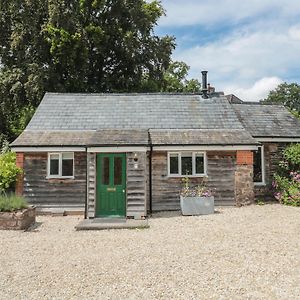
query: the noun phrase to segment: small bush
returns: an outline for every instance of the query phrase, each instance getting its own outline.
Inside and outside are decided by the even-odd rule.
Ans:
[[[21,173],[21,169],[16,166],[16,154],[12,152],[6,152],[0,154],[0,193],[2,193],[6,191],[9,187],[14,184],[17,178],[17,175]]]
[[[24,198],[22,197],[17,196],[13,194],[8,195],[4,194],[1,194],[0,197],[0,212],[10,212],[26,208],[28,207],[28,205]]]
[[[294,144],[289,146],[284,150],[283,155],[283,160],[279,163],[279,167],[277,172],[274,176],[273,186],[275,190],[274,197],[281,203],[287,205],[296,206],[300,206],[300,144]]]

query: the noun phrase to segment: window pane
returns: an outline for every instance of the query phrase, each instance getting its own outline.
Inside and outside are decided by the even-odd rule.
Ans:
[[[253,176],[253,181],[256,182],[262,182],[262,169],[261,152],[261,147],[259,147],[258,150],[253,151],[254,156],[254,160],[253,169],[254,169]]]
[[[120,157],[114,157],[114,185],[121,185],[122,183],[122,158]]]
[[[103,157],[102,162],[102,184],[107,185],[109,184],[109,157]]]
[[[59,155],[57,154],[50,154],[50,175],[59,175]]]
[[[181,161],[182,175],[192,175],[192,153],[182,153],[181,156]]]
[[[196,154],[196,174],[204,174],[204,158],[203,154]]]
[[[178,162],[178,154],[170,154],[170,174],[177,174],[179,173]]]
[[[62,162],[62,176],[73,176],[73,159],[63,159]]]
[[[62,159],[73,159],[73,153],[62,153]]]

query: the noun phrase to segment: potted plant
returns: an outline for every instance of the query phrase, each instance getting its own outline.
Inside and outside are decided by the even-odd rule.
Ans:
[[[186,177],[182,180],[184,184],[180,194],[180,203],[182,215],[199,215],[214,214],[214,197],[212,191],[206,187],[204,184],[196,186],[191,188],[189,185],[189,179],[190,178]]]
[[[8,194],[2,193],[0,196],[0,229],[6,229],[19,230],[26,229],[35,223],[36,216],[35,207],[28,205],[23,197],[20,197],[13,194]]]

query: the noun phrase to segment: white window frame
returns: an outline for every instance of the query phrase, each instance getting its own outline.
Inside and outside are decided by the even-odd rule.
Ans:
[[[74,179],[75,170],[74,153],[75,152],[48,152],[48,156],[47,171],[47,179],[53,179],[57,178],[64,179]],[[73,166],[73,176],[62,176],[62,155],[64,154],[72,154]],[[59,174],[57,175],[50,175],[50,159],[51,155],[58,155],[59,157]]]
[[[261,148],[261,165],[262,181],[260,182],[255,182],[254,180],[254,185],[257,186],[264,186],[266,185],[265,176],[265,160],[264,149],[264,145],[260,145],[262,146],[258,146],[258,148]],[[254,170],[253,171],[254,173]]]
[[[167,155],[168,163],[167,161],[168,167],[168,177],[180,177],[178,178],[187,177],[207,177],[207,157],[206,152],[192,152],[192,174],[190,175],[182,175],[182,168],[181,163],[182,165],[181,158],[183,153],[188,152],[186,153],[191,153],[191,151],[185,151],[177,152],[179,151],[175,152],[168,152],[168,157]],[[178,170],[179,174],[171,174],[170,171],[170,159],[171,155],[175,155],[174,154],[178,155]],[[204,173],[198,174],[196,172],[196,155],[197,155],[200,154],[203,156],[204,160]]]

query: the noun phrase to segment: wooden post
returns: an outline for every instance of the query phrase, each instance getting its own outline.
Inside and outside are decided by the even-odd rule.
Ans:
[[[20,152],[16,153],[16,163],[17,167],[19,167],[22,171],[17,177],[15,192],[17,196],[22,196],[23,194],[24,180],[23,169],[24,171],[24,154],[23,152]]]

